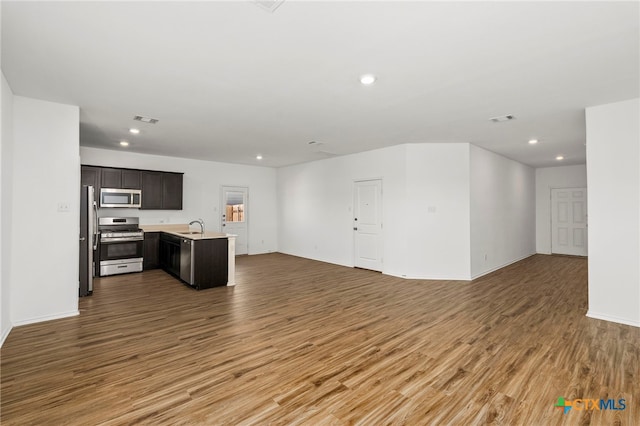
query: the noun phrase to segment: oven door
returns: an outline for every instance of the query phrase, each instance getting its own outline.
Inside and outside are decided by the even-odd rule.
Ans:
[[[115,240],[101,241],[99,247],[100,258],[99,267],[99,276],[103,277],[111,275],[135,272],[142,272],[143,268],[143,240],[139,238],[125,240]]]
[[[100,241],[100,262],[128,259],[137,259],[143,257],[143,239],[138,240],[114,241]]]

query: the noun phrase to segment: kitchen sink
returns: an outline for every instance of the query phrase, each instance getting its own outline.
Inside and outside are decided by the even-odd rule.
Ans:
[[[201,234],[201,232],[197,231],[190,231],[188,232],[179,232],[180,234],[187,235]]]

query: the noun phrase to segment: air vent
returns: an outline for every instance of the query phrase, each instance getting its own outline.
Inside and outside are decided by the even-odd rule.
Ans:
[[[332,157],[341,155],[337,153],[332,151],[330,147],[328,147],[325,143],[313,140],[308,142],[308,145],[312,148],[310,148],[312,152],[323,155],[327,157]]]
[[[505,116],[501,116],[490,118],[490,121],[495,122],[495,123],[508,121],[516,119],[514,115],[503,115]]]
[[[260,7],[265,10],[272,13],[285,1],[283,0],[254,0],[253,2]]]
[[[151,118],[137,115],[133,117],[135,121],[138,121],[151,124],[155,124],[160,120],[153,118]]]

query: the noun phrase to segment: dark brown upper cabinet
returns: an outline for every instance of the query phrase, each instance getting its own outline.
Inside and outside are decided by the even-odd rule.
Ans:
[[[142,194],[141,209],[163,209],[163,173],[154,171],[141,171]]]
[[[183,174],[181,173],[146,171],[141,171],[142,191],[142,209],[182,210],[183,186]]]
[[[101,188],[133,189],[142,189],[141,209],[152,210],[182,210],[183,202],[183,173],[105,167],[81,165],[81,185],[93,185],[96,189],[98,195]]]
[[[165,172],[163,175],[163,193],[162,208],[172,210],[182,210],[183,188],[183,175],[176,173],[169,173]]]
[[[127,189],[141,189],[141,170],[125,169],[121,169],[121,186],[118,188]]]
[[[122,183],[121,178],[121,174],[122,170],[117,168],[102,168],[101,173],[101,188],[121,188]]]
[[[81,168],[81,186],[86,185],[93,186],[98,194],[100,189],[101,175],[101,168],[93,166],[86,166],[82,165]]]
[[[128,189],[141,189],[141,171],[133,169],[105,168],[102,168],[101,173],[101,187],[107,188]]]

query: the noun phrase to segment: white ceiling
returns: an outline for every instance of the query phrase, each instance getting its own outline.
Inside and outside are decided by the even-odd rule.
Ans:
[[[469,142],[535,167],[559,165],[554,156],[565,155],[564,165],[585,163],[585,107],[639,97],[639,2],[302,2],[288,0],[272,13],[250,1],[214,2],[2,2],[2,69],[14,94],[81,106],[81,145],[118,150],[122,138],[130,141],[129,151],[236,163],[280,166],[319,159],[332,154],[352,153],[403,143],[444,142]],[[373,72],[379,80],[370,88],[359,84],[359,75]],[[160,119],[156,125],[133,122],[134,114]],[[488,118],[512,113],[517,119],[503,123],[491,123]],[[140,127],[141,135],[129,135],[127,128]],[[541,141],[533,147],[526,143],[531,137]],[[308,141],[319,141],[321,145],[309,146]]]

